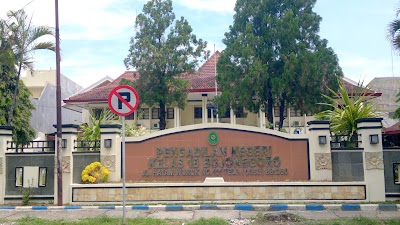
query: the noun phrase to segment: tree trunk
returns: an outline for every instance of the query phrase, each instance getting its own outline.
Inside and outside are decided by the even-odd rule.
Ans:
[[[266,108],[267,114],[267,118],[270,123],[273,123],[273,104],[274,106],[273,102],[271,90],[271,86],[270,81],[268,81],[267,88],[268,88],[267,101],[267,110]]]
[[[160,130],[162,130],[166,129],[166,116],[165,103],[164,101],[160,101],[159,103],[160,109],[160,113],[159,117],[160,123]]]
[[[17,76],[16,85],[14,90],[12,103],[10,108],[9,115],[8,119],[7,126],[11,126],[11,124],[13,120],[13,113],[17,105],[17,101],[16,96],[17,98],[19,84],[21,71],[22,67],[22,60],[19,64],[19,67]]]
[[[284,92],[282,95],[281,101],[280,99],[279,114],[280,118],[279,123],[279,130],[282,130],[283,124],[284,118],[285,120],[284,116],[285,104],[286,95]]]

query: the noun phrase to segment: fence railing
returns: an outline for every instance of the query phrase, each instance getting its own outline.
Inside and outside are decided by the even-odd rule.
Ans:
[[[400,148],[400,135],[398,134],[382,134],[383,149],[384,148]]]
[[[54,139],[49,141],[31,141],[24,145],[19,144],[13,141],[7,141],[7,152],[10,153],[15,153],[34,152],[54,152],[55,150],[55,143]]]
[[[331,136],[331,148],[334,149],[341,149],[354,148],[358,148],[361,142],[361,139],[359,134],[354,134],[356,135],[335,135]]]
[[[75,151],[100,151],[100,140],[91,140],[87,141],[81,140],[75,140],[74,143],[74,147]]]

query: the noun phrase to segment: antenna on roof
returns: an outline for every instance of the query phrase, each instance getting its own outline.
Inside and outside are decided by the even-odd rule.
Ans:
[[[393,47],[391,47],[391,59],[392,73],[392,77],[394,77],[394,73],[393,64]]]
[[[214,65],[215,81],[215,96],[217,96],[218,95],[217,90],[217,81],[216,79],[217,73],[216,67],[217,63],[216,54],[215,47],[215,43],[214,46]],[[217,123],[219,123],[219,117],[218,112],[217,110],[216,120],[217,118]]]

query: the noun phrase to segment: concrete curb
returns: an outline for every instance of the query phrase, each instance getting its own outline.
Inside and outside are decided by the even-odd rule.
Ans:
[[[182,211],[205,210],[229,210],[252,211],[372,211],[400,211],[400,204],[295,204],[258,204],[260,205],[246,204],[218,205],[213,204],[204,204],[200,205],[136,205],[126,206],[127,210],[161,211]],[[0,210],[31,210],[35,211],[42,210],[93,210],[97,209],[104,210],[122,210],[123,206],[108,205],[94,206],[78,206],[73,205],[69,206],[0,206]]]

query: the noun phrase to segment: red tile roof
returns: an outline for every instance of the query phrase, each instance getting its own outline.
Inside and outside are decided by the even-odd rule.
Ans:
[[[133,76],[135,72],[131,71],[127,71],[110,83],[105,85],[100,86],[90,90],[71,97],[68,99],[64,100],[65,103],[72,102],[102,102],[107,101],[109,93],[111,92],[111,90],[120,85],[121,79],[125,79],[133,81],[137,79]]]
[[[185,77],[190,83],[190,87],[189,92],[199,92],[214,91],[215,89],[216,64],[218,60],[220,55],[220,51],[216,51],[198,70],[195,74],[191,74]]]
[[[185,75],[183,78],[189,80],[190,84],[189,92],[206,92],[215,90],[215,64],[221,54],[218,50],[214,55],[209,58],[198,70],[196,73],[192,74]],[[138,73],[136,77],[132,76],[137,72],[127,71],[112,82],[108,84],[99,86],[86,92],[73,96],[68,99],[64,100],[65,103],[80,102],[102,102],[107,101],[108,95],[112,89],[119,85],[123,78],[133,81],[137,79]]]
[[[216,63],[220,56],[220,52],[216,51],[195,73],[191,74],[184,75],[183,79],[189,80],[190,84],[189,92],[214,92],[215,90]],[[131,71],[127,71],[112,82],[108,84],[101,85],[86,92],[78,94],[69,98],[63,101],[66,103],[79,102],[106,102],[109,94],[112,89],[119,85],[123,78],[134,81],[138,78],[137,72]],[[352,83],[354,81],[344,79],[343,81],[345,86],[349,93],[356,89],[356,85]],[[376,97],[381,96],[381,93],[377,93],[369,89],[366,96]],[[134,73],[137,75],[134,78]]]
[[[390,127],[389,128],[385,128],[383,132],[385,134],[400,134],[400,132],[399,125],[400,127],[400,122],[398,122],[396,123]]]
[[[370,96],[371,98],[378,97],[382,95],[382,93],[376,92],[367,87],[363,88],[361,88],[365,90],[360,90],[360,87],[356,86],[359,85],[355,83],[347,78],[343,78],[343,83],[346,89],[349,94],[349,96],[354,96],[356,95],[358,91],[364,91],[363,96]]]

